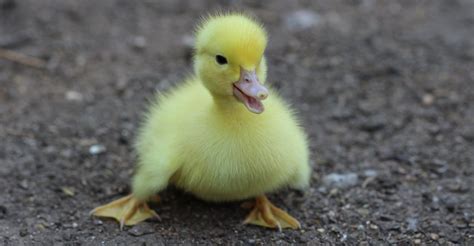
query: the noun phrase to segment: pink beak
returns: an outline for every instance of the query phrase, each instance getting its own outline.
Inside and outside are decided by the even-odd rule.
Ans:
[[[249,111],[258,114],[262,113],[264,111],[264,107],[261,101],[267,98],[269,94],[267,88],[262,85],[259,81],[255,71],[248,71],[242,68],[241,69],[241,73],[239,81],[235,82],[233,92],[235,97],[245,105]]]

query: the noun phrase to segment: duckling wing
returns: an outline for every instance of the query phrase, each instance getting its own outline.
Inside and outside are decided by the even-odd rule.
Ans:
[[[182,162],[180,157],[184,154],[182,146],[182,142],[187,141],[188,131],[195,131],[190,126],[190,122],[194,122],[198,111],[211,101],[209,93],[205,91],[202,85],[193,80],[190,80],[167,94],[163,95],[157,95],[156,103],[152,104],[145,118],[145,122],[140,129],[137,140],[136,149],[139,157],[136,173],[133,178],[132,185],[134,195],[139,198],[146,198],[164,189],[168,184],[173,175],[180,169]]]

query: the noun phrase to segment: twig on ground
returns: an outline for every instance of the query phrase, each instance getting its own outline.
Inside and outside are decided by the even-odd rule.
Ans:
[[[0,59],[3,59],[18,63],[29,66],[37,68],[45,68],[47,64],[44,60],[19,53],[15,51],[8,50],[0,48]]]

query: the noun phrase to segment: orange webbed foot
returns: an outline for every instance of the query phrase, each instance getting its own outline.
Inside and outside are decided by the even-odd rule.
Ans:
[[[288,228],[297,229],[301,227],[300,223],[297,220],[287,213],[274,205],[268,200],[266,196],[259,196],[251,207],[254,207],[243,223],[246,224],[252,224],[272,228],[278,228],[280,231],[284,228]],[[248,204],[245,205],[248,207]]]
[[[134,225],[151,218],[156,218],[160,221],[160,218],[154,210],[150,209],[146,201],[141,201],[137,199],[132,195],[128,195],[128,196],[121,198],[110,203],[96,208],[89,213],[94,216],[112,218],[116,220],[120,223],[120,229],[123,229],[123,225]],[[156,196],[153,200],[158,201],[160,197]]]

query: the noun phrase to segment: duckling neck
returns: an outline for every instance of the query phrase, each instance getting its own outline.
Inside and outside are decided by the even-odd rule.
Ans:
[[[213,113],[216,113],[216,115],[227,118],[228,119],[239,120],[253,118],[257,115],[256,114],[249,112],[243,104],[237,101],[234,97],[228,96],[213,95],[214,102],[212,108]]]

